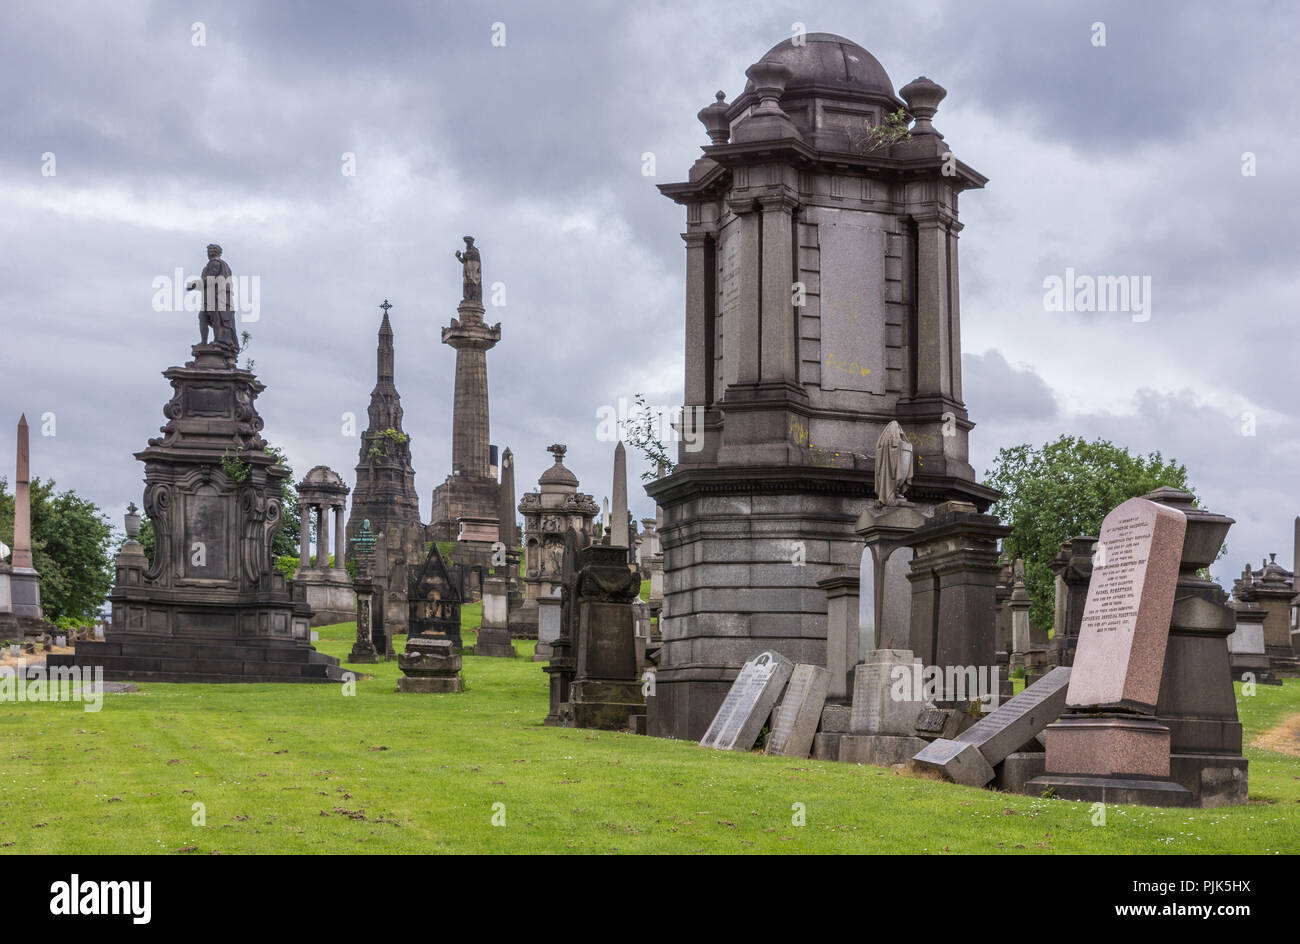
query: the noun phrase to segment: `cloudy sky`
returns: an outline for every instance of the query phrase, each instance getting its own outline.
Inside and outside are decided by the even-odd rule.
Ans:
[[[372,384],[379,302],[392,301],[398,376],[425,518],[433,487],[449,472],[453,352],[439,341],[459,298],[461,235],[478,237],[486,283],[503,282],[506,305],[488,310],[504,337],[489,357],[493,441],[514,450],[522,489],[548,466],[547,444],[568,442],[571,467],[598,501],[609,493],[611,444],[596,441],[596,409],[642,392],[654,404],[681,403],[685,216],[654,185],[682,179],[707,137],[694,115],[721,88],[731,100],[743,89],[745,68],[798,27],[841,34],[872,50],[898,88],[923,73],[949,90],[934,122],[958,157],[990,178],[988,188],[962,198],[961,272],[965,383],[974,465],[983,474],[999,447],[1076,433],[1179,459],[1208,506],[1236,517],[1220,580],[1272,550],[1290,567],[1300,433],[1296,361],[1297,239],[1291,216],[1300,202],[1296,153],[1299,14],[1292,3],[1094,2],[593,3],[530,3],[114,3],[6,3],[0,31],[0,416],[8,429],[24,411],[33,425],[33,471],[98,502],[115,519],[142,491],[142,466],[131,458],[159,428],[169,388],[159,371],[185,360],[197,334],[193,313],[153,310],[154,279],[199,272],[207,242],[220,242],[235,274],[260,277],[260,317],[248,329],[268,439],[284,447],[298,475],[323,462],[352,478],[359,442],[342,434],[345,413],[363,418]],[[1045,311],[1043,280],[1070,268],[1082,274],[1150,276],[1151,316]],[[2,440],[0,470],[12,481],[13,446]],[[653,505],[634,487],[634,509],[647,516]],[[643,175],[644,153],[653,153],[655,176]]]

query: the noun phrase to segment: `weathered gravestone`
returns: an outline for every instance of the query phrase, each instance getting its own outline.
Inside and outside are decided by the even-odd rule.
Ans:
[[[953,739],[939,739],[932,742],[914,756],[912,763],[916,768],[940,773],[952,781],[970,786],[983,786],[995,778],[994,768],[1011,754],[1028,744],[1064,711],[1071,670],[1068,666],[1052,670],[1042,679],[1002,705]]]
[[[1068,714],[1046,728],[1046,773],[1026,785],[1033,792],[1050,788],[1068,798],[1178,805],[1190,804],[1191,793],[1170,780],[1170,729],[1155,719],[1187,523],[1182,511],[1142,498],[1133,498],[1116,507],[1103,521],[1066,697]]]
[[[775,651],[765,651],[744,664],[699,745],[718,749],[747,751],[752,749],[758,736],[785,688],[794,668],[794,664]]]
[[[847,733],[840,738],[838,759],[843,762],[886,766],[905,762],[924,746],[926,741],[918,736],[915,727],[926,705],[921,691],[913,689],[915,658],[910,650],[878,649],[867,653],[864,662],[855,668],[852,709]]]
[[[456,693],[465,690],[460,674],[462,660],[457,650],[460,644],[460,610],[463,598],[459,576],[448,568],[435,543],[431,543],[422,566],[406,583],[408,637],[404,653],[398,656],[398,665],[403,674],[398,680],[398,691],[421,693]]]
[[[533,661],[548,661],[552,656],[552,647],[561,630],[562,601],[558,593],[551,595],[537,597],[538,611],[538,631],[537,643]]]
[[[794,757],[807,757],[810,753],[826,699],[829,677],[827,669],[809,664],[799,664],[794,667],[772,731],[765,747],[765,753]]]
[[[637,575],[628,568],[628,550],[625,546],[589,545],[578,554],[578,571],[573,600],[573,627],[576,632],[574,676],[569,691],[574,727],[616,730],[628,727],[631,715],[645,713],[645,699],[641,692],[632,606],[640,587]]]

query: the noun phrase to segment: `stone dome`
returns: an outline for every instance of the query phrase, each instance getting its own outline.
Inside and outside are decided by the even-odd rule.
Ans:
[[[778,61],[790,68],[793,74],[786,86],[787,91],[806,86],[830,87],[895,98],[892,82],[880,62],[869,52],[859,45],[841,36],[827,33],[805,33],[803,45],[795,46],[793,36],[776,45],[761,58],[767,61]],[[754,86],[752,80],[746,84],[746,91],[752,91]]]
[[[539,478],[539,485],[546,486],[561,486],[576,489],[579,483],[577,477],[563,465],[563,459],[567,447],[559,443],[548,447],[554,457],[554,465],[545,471]]]

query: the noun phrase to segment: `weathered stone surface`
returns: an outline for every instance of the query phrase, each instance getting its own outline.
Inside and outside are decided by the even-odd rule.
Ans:
[[[885,766],[905,764],[929,742],[913,736],[877,735],[848,735],[840,736],[837,759],[841,762]]]
[[[917,754],[913,761],[917,768],[941,773],[957,782],[981,787],[993,779],[993,768],[1011,754],[1030,741],[1059,717],[1065,706],[1066,692],[1071,675],[1070,667],[1059,667],[1012,699],[1003,704],[952,740],[939,739]],[[978,763],[966,749],[955,745],[969,746],[979,752],[984,764]]]
[[[901,672],[911,675],[915,661],[910,650],[885,649],[867,653],[866,660],[855,668],[852,711],[849,730],[853,734],[913,735],[915,722],[925,704],[919,693],[910,692],[911,685],[905,686],[911,698],[895,698],[895,677]]]
[[[762,653],[745,663],[705,733],[699,745],[718,749],[746,751],[752,749],[764,724],[779,700],[794,669],[795,665],[778,653],[770,650]]]
[[[1103,521],[1082,621],[1067,698],[1070,709],[1122,708],[1153,713],[1159,700],[1161,678],[1187,521],[1179,510],[1137,497],[1116,507]]]
[[[1028,792],[1027,783],[1045,772],[1045,754],[1039,750],[1031,752],[1012,752],[996,768],[996,787],[1004,792],[1020,794]]]
[[[795,757],[807,757],[810,753],[825,702],[829,678],[827,670],[819,666],[798,663],[793,670],[776,720],[765,749],[765,753]]]

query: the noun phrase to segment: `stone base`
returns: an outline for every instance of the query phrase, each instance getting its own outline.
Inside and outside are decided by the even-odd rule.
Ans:
[[[1281,679],[1273,674],[1269,658],[1265,655],[1232,654],[1230,658],[1230,668],[1233,682],[1241,682],[1252,681],[1258,684],[1282,685]]]
[[[464,691],[464,683],[460,677],[422,677],[404,676],[399,678],[397,684],[399,692],[424,693],[458,693]]]
[[[1168,727],[1150,718],[1106,713],[1095,715],[1067,715],[1046,727],[1047,769],[1050,773],[1081,777],[1166,779],[1170,777],[1170,733]]]
[[[1172,754],[1170,761],[1172,779],[1190,791],[1194,799],[1194,805],[1204,808],[1243,804],[1247,802],[1248,790],[1248,763],[1244,757],[1200,754]]]
[[[300,576],[295,577],[294,584],[302,586],[306,601],[313,611],[310,623],[311,627],[354,621],[356,613],[356,596],[350,579],[344,570],[321,571],[310,568],[304,571],[300,568]]]
[[[996,788],[1004,792],[1019,794],[1027,792],[1026,786],[1029,781],[1044,775],[1046,758],[1044,752],[1017,752],[1009,755],[995,767],[996,775]]]
[[[347,660],[348,663],[376,663],[379,661],[378,654],[373,645],[368,644],[363,647],[358,645],[354,645]]]
[[[640,683],[635,681],[606,681],[582,679],[574,681],[570,687],[570,704],[572,711],[573,727],[608,730],[622,730],[627,728],[630,716],[643,713],[646,709]]]
[[[480,628],[476,644],[473,650],[475,656],[515,658],[518,654],[511,642],[509,630],[505,627]]]
[[[841,735],[839,740],[838,761],[847,763],[868,764],[878,766],[891,766],[908,763],[915,755],[926,747],[929,742],[917,737],[886,735],[847,735]]]
[[[1069,800],[1168,807],[1194,807],[1192,793],[1182,786],[1169,780],[1134,778],[1076,776],[1056,774],[1045,774],[1026,782],[1023,792],[1028,795],[1040,795],[1050,789],[1055,797]]]
[[[1272,674],[1280,678],[1295,678],[1300,677],[1300,659],[1290,647],[1274,646],[1266,646],[1266,653],[1270,661]]]
[[[840,743],[845,734],[838,732],[822,732],[815,735],[812,752],[812,758],[816,760],[835,761],[840,760]]]
[[[536,646],[532,661],[539,662],[548,662],[552,658],[553,652],[552,644],[539,641]]]
[[[47,666],[81,667],[102,666],[105,679],[114,681],[201,682],[342,682],[345,671],[336,659],[317,651],[306,642],[276,641],[221,642],[216,640],[187,642],[152,639],[134,634],[112,633],[108,641],[76,642],[74,654],[48,654]]]

